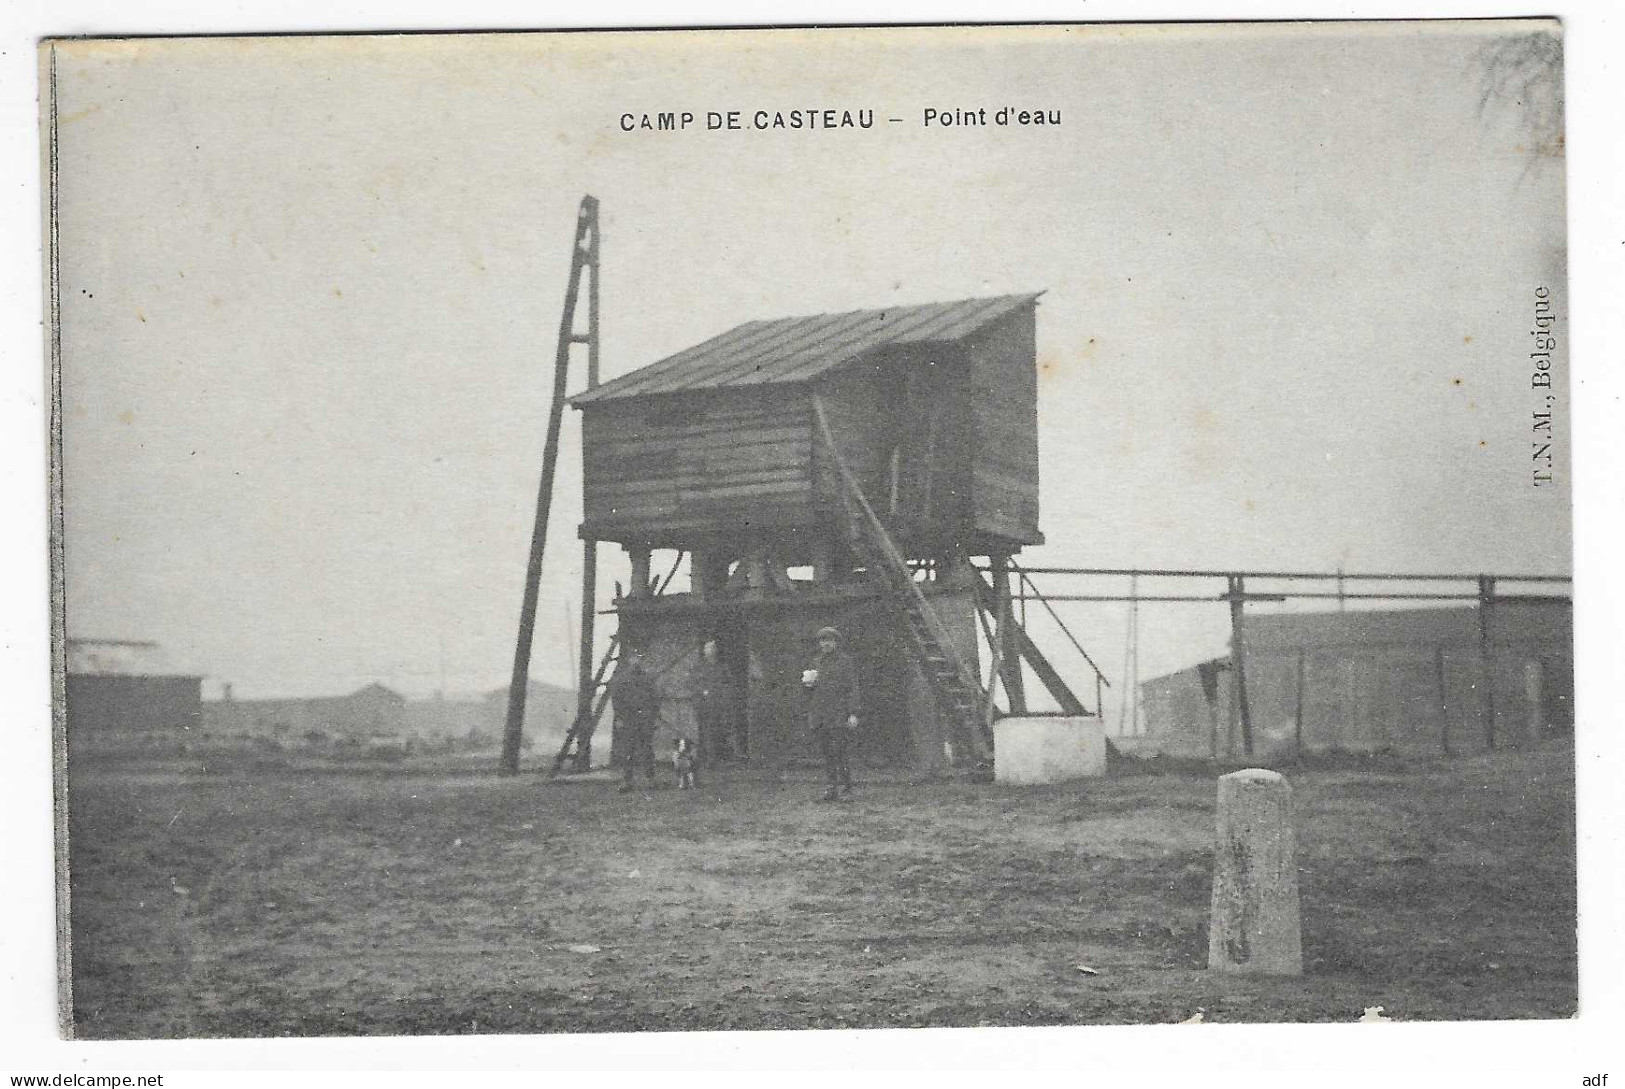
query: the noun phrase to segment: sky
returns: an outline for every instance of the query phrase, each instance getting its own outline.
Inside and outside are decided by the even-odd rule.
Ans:
[[[1555,482],[1532,487],[1530,349],[1537,288],[1564,314],[1564,175],[1555,85],[1490,63],[1540,24],[1194,26],[80,42],[57,48],[66,608],[70,636],[159,640],[172,661],[244,696],[338,693],[377,679],[413,695],[500,687],[509,669],[547,416],[553,352],[577,203],[589,191],[603,202],[603,374],[619,375],[749,319],[1037,290],[1042,546],[1023,555],[1029,564],[1550,573],[1570,570],[1566,334],[1558,327]],[[567,682],[579,581],[580,452],[574,412],[567,413],[533,664],[538,679]],[[1141,620],[1141,677],[1223,651],[1224,609],[1147,606]],[[708,110],[873,109],[871,130],[706,131]],[[1125,610],[1074,605],[1068,620],[1114,679],[1124,660]],[[1008,106],[1061,112],[1059,127],[925,127],[921,112]],[[682,132],[622,132],[622,114],[691,110],[699,123]],[[627,572],[618,547],[603,546],[600,600]]]

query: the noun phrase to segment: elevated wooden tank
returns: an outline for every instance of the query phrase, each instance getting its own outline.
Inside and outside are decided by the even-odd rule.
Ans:
[[[1040,542],[1036,406],[1035,293],[751,322],[580,394],[572,402],[584,419],[584,539],[618,542],[633,556],[633,585],[618,605],[622,638],[644,646],[660,670],[664,720],[676,731],[692,728],[690,670],[705,639],[715,639],[737,678],[753,757],[779,763],[812,755],[811,741],[799,727],[798,675],[821,625],[848,628],[863,677],[868,725],[858,749],[867,762],[934,766],[942,762],[945,738],[920,669],[903,642],[888,636],[886,605],[859,572],[829,448],[820,439],[814,404],[822,404],[834,444],[900,552],[930,569],[921,584],[954,643],[975,662],[975,597],[959,564],[971,556],[1003,557]],[[656,549],[682,550],[692,556],[691,591],[657,597],[651,593],[650,552]]]
[[[874,505],[906,526],[898,542],[929,547],[957,541],[972,555],[987,555],[1040,543],[1036,419],[1035,295],[1027,294],[898,308],[751,322],[573,398],[583,416],[585,471],[585,538],[678,549],[730,547],[822,532],[836,503],[826,469],[815,454],[812,397],[823,398],[843,453],[860,476]]]

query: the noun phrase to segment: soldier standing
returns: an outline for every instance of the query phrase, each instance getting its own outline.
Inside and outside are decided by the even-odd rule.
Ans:
[[[638,764],[643,763],[648,781],[653,785],[656,776],[653,746],[655,726],[659,707],[659,697],[653,677],[644,666],[641,648],[628,648],[626,661],[617,669],[610,686],[617,732],[624,731],[625,780],[619,791],[626,793],[635,789],[635,775]]]
[[[694,677],[699,736],[699,753],[701,761],[732,759],[736,742],[731,728],[734,709],[734,690],[729,670],[720,662],[716,641],[707,639],[702,650],[702,659]]]
[[[851,738],[859,724],[859,695],[855,662],[840,646],[840,632],[832,627],[825,627],[817,633],[820,652],[810,668],[803,672],[802,680],[809,693],[809,722],[824,762],[828,787],[822,800],[829,801],[849,795],[852,788],[849,753]]]

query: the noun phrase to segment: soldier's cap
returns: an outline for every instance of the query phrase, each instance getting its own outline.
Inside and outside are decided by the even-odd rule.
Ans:
[[[841,637],[839,630],[834,627],[827,626],[820,629],[817,634],[817,639],[821,641],[827,638],[839,641]]]

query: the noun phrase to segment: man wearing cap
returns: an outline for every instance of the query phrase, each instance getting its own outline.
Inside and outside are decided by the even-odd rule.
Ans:
[[[611,697],[614,706],[616,731],[624,738],[625,779],[621,789],[622,793],[634,790],[637,765],[642,762],[650,785],[654,783],[656,775],[653,748],[654,734],[660,701],[653,677],[643,665],[643,655],[640,648],[628,647],[626,659],[617,669],[610,685]]]
[[[818,632],[819,654],[810,668],[803,672],[802,681],[809,694],[809,722],[824,761],[828,787],[823,797],[827,802],[848,795],[852,787],[849,757],[850,740],[859,724],[859,697],[856,667],[852,657],[840,648],[840,632],[832,627],[825,627]]]
[[[733,758],[737,744],[733,728],[735,689],[729,669],[719,659],[717,643],[708,639],[703,645],[701,659],[692,677],[698,726],[700,758],[706,762]]]

